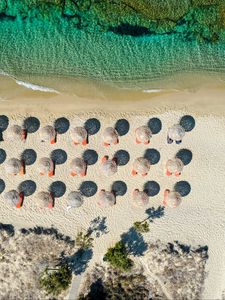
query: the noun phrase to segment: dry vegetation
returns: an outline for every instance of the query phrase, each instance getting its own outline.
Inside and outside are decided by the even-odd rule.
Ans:
[[[132,272],[128,272],[124,273],[112,268],[99,265],[96,265],[92,271],[87,274],[80,296],[79,300],[110,299],[116,299],[145,300],[149,299],[149,290],[155,290],[151,284],[143,274],[143,272],[140,268],[132,270]],[[156,294],[153,295],[156,296]]]
[[[176,243],[166,245],[158,242],[149,247],[149,251],[140,259],[136,259],[136,268],[130,272],[123,273],[117,270],[103,266],[96,266],[91,273],[87,274],[86,280],[83,285],[83,289],[81,293],[80,299],[86,300],[97,299],[149,299],[150,296],[153,299],[200,299],[205,277],[205,265],[207,257],[207,248],[202,248],[191,250],[190,248]]]
[[[206,261],[208,257],[207,253],[208,247],[201,247],[197,249],[191,249],[190,247],[176,243],[172,244],[170,243],[166,246],[159,242],[150,246],[148,251],[145,255],[143,262],[145,267],[148,278],[158,281],[168,293],[171,299],[200,299],[205,278],[206,275],[205,268]]]
[[[40,289],[38,278],[41,272],[48,266],[53,266],[57,262],[61,255],[70,255],[74,253],[74,244],[69,238],[59,234],[55,229],[39,229],[24,231],[18,231],[14,234],[7,230],[0,228],[0,299],[33,299],[37,300],[50,299],[54,299],[50,296],[46,296],[45,292]],[[57,299],[65,299],[65,293],[60,295]]]

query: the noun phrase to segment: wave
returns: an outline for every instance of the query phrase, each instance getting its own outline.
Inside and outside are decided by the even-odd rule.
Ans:
[[[164,91],[161,89],[146,89],[148,90],[143,90],[144,93],[156,93]]]
[[[60,94],[60,92],[52,88],[44,86],[37,85],[32,83],[20,80],[15,77],[14,76],[7,73],[2,70],[0,70],[0,75],[1,75],[9,77],[14,80],[17,84],[22,86],[28,89],[30,89],[36,91],[47,92]]]
[[[19,80],[15,80],[17,84],[36,91],[46,92],[55,93],[59,94],[59,91],[55,90],[55,89],[43,86],[41,86],[27,82]]]

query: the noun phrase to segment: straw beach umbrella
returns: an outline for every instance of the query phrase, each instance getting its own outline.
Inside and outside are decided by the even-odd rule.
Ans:
[[[138,127],[135,131],[136,139],[136,143],[138,144],[142,143],[147,144],[149,144],[150,140],[152,136],[152,133],[149,127],[147,126],[142,126]]]
[[[87,130],[83,127],[74,127],[76,128],[72,128],[70,132],[70,135],[73,141],[74,145],[77,145],[81,144],[83,145],[87,145],[88,142],[87,141],[88,133],[87,135]]]
[[[168,129],[168,135],[167,137],[168,143],[172,143],[174,140],[177,144],[181,143],[182,140],[185,135],[185,131],[183,127],[181,125],[177,124],[174,125]]]
[[[13,190],[8,191],[10,192],[5,193],[4,198],[9,204],[15,207],[20,208],[22,206],[23,198],[23,194],[18,192],[19,191]]]
[[[83,197],[81,193],[77,191],[73,191],[69,193],[68,197],[68,201],[67,210],[71,209],[72,208],[77,208],[83,205],[84,199],[83,201]]]
[[[166,164],[166,175],[168,176],[172,176],[170,175],[175,174],[175,176],[177,176],[181,175],[181,173],[183,169],[184,165],[182,161],[178,158],[173,158],[175,159],[169,159]]]
[[[147,159],[143,157],[140,157],[136,159],[135,160],[133,164],[132,176],[133,175],[141,174],[142,176],[146,176],[148,173],[150,169],[151,164],[150,163]]]
[[[5,165],[5,169],[6,173],[14,175],[17,175],[19,172],[22,176],[24,173],[24,168],[23,164],[20,160],[15,158],[12,158],[8,160]]]
[[[72,160],[70,164],[71,175],[74,176],[79,175],[83,177],[84,176],[86,176],[87,165],[83,158],[76,158]]]
[[[181,196],[178,192],[171,191],[169,190],[165,190],[164,195],[164,200],[163,202],[164,206],[167,206],[171,208],[175,208],[180,205],[181,201],[182,201]]]
[[[38,163],[38,168],[41,176],[42,175],[48,174],[49,176],[53,176],[54,174],[54,161],[53,163],[52,159],[45,157],[44,157],[40,159]]]
[[[118,135],[117,131],[113,128],[111,127],[109,127],[105,129],[102,136],[103,140],[104,146],[108,146],[112,144],[118,144],[119,142]]]
[[[111,159],[108,158],[108,156],[104,156],[102,159],[102,171],[104,175],[108,177],[114,175],[117,171],[117,165],[116,160],[115,158]]]
[[[138,189],[135,189],[133,193],[133,201],[135,205],[140,206],[145,206],[149,204],[149,198],[147,194],[143,191],[139,191]]]
[[[38,196],[39,201],[38,202],[40,206],[45,208],[49,207],[47,208],[52,208],[54,205],[54,200],[51,194],[52,193],[42,191],[40,192],[39,192],[37,196]]]
[[[53,126],[48,125],[46,126],[42,128],[41,127],[40,133],[41,141],[46,142],[50,142],[52,144],[56,143],[56,132]]]
[[[106,190],[101,190],[99,193],[99,197],[98,204],[103,207],[109,207],[115,205],[116,201],[115,195],[111,192],[105,191]]]
[[[13,125],[7,129],[6,134],[6,138],[11,141],[15,141],[22,140],[22,138],[23,130],[21,126],[17,125]]]

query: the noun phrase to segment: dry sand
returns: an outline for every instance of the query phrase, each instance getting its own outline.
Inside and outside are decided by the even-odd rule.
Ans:
[[[6,92],[2,92],[1,113],[8,115],[11,124],[21,124],[25,116],[32,115],[38,117],[41,122],[41,126],[52,124],[57,117],[64,116],[70,120],[71,124],[79,125],[89,118],[94,117],[98,118],[101,123],[101,129],[97,134],[91,137],[89,145],[85,148],[80,146],[75,148],[72,143],[68,132],[58,137],[58,142],[54,145],[50,145],[40,142],[38,133],[30,134],[25,144],[5,142],[1,143],[1,148],[6,150],[8,158],[19,156],[24,149],[33,148],[37,153],[38,158],[48,155],[54,149],[63,149],[67,152],[68,158],[65,164],[57,167],[55,177],[51,178],[40,177],[35,164],[27,168],[27,173],[23,178],[6,175],[4,168],[4,164],[0,165],[1,178],[6,182],[6,189],[0,197],[0,222],[11,224],[19,228],[24,227],[32,227],[36,225],[48,227],[52,225],[73,238],[79,229],[88,227],[91,221],[98,216],[107,217],[106,223],[109,233],[97,238],[94,243],[94,255],[90,265],[100,261],[109,246],[113,245],[119,239],[121,234],[129,229],[135,221],[143,220],[146,216],[145,208],[137,208],[132,205],[131,195],[134,188],[142,188],[146,181],[155,180],[160,184],[160,194],[150,199],[149,207],[157,208],[162,205],[163,191],[167,188],[172,188],[176,181],[185,180],[189,182],[192,189],[190,194],[184,198],[181,205],[176,209],[165,208],[165,216],[153,221],[150,232],[146,236],[146,241],[153,242],[159,239],[163,242],[170,242],[176,240],[182,243],[194,246],[200,245],[209,247],[209,257],[206,269],[208,273],[205,283],[202,299],[222,299],[222,293],[225,288],[225,239],[224,197],[225,191],[224,185],[225,145],[225,90],[218,86],[217,89],[203,88],[198,91],[170,91],[152,95],[139,93],[141,100],[137,101],[138,95],[134,95],[133,101],[118,102],[113,104],[109,101],[104,103],[99,100],[94,102],[85,98],[65,95],[54,95],[28,91],[22,88],[18,90],[18,96],[7,96]],[[86,179],[69,177],[69,164],[72,158],[81,155],[86,148],[93,149],[97,151],[100,159],[103,155],[112,155],[118,150],[122,149],[128,151],[131,159],[127,165],[119,168],[118,173],[112,177],[106,178],[101,173],[99,161],[88,169]],[[83,180],[93,180],[97,185],[99,190],[103,188],[109,189],[114,181],[121,180],[127,184],[128,190],[125,196],[117,198],[117,203],[114,207],[107,209],[100,208],[97,204],[97,195],[86,199],[82,207],[66,212],[67,196],[69,192],[78,189]],[[134,178],[130,176],[132,161],[143,154],[147,146],[134,144],[134,129],[138,126],[145,124],[151,117],[158,117],[162,122],[162,129],[159,134],[154,136],[149,147],[157,149],[161,156],[159,163],[153,166],[148,176]],[[4,203],[3,196],[4,192],[16,187],[22,180],[33,179],[37,184],[36,194],[25,199],[23,207],[19,209],[15,209]],[[66,194],[61,198],[56,200],[55,208],[51,210],[38,208],[36,195],[38,191],[47,189],[51,182],[58,180],[64,181],[67,187]],[[179,121],[180,117],[188,113],[195,118],[196,126],[191,132],[187,133],[181,145],[167,145],[166,139],[168,127]],[[164,167],[167,159],[172,158],[180,148],[190,149],[193,153],[193,160],[184,170],[179,179],[175,177],[168,178],[164,174]],[[120,138],[120,144],[106,149],[102,146],[101,133],[105,127],[114,125],[119,118],[126,118],[130,124],[130,130],[128,134]]]

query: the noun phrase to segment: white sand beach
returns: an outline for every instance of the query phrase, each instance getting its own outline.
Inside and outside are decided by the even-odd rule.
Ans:
[[[183,198],[180,206],[175,209],[165,208],[163,217],[155,218],[150,225],[150,232],[145,235],[146,241],[150,243],[159,239],[163,242],[171,242],[176,241],[193,246],[208,246],[207,276],[203,291],[202,300],[222,299],[222,293],[225,289],[225,246],[224,233],[225,229],[224,208],[224,198],[225,190],[224,186],[225,146],[225,104],[224,100],[225,90],[221,86],[216,88],[203,88],[197,91],[165,91],[151,95],[139,92],[139,96],[143,98],[138,101],[138,94],[128,100],[113,102],[94,101],[90,99],[59,94],[55,95],[26,90],[22,87],[18,88],[18,96],[10,94],[6,89],[0,94],[4,100],[0,104],[2,114],[7,115],[10,121],[9,125],[16,124],[21,125],[25,117],[34,116],[40,120],[41,126],[52,125],[57,118],[64,117],[70,121],[70,127],[82,125],[88,118],[96,118],[100,121],[101,127],[98,133],[90,137],[88,146],[73,146],[68,130],[64,135],[58,135],[57,143],[53,145],[41,143],[38,132],[28,135],[26,143],[1,141],[1,148],[5,150],[8,158],[17,157],[26,149],[34,149],[37,154],[37,160],[43,156],[47,156],[55,149],[63,149],[67,154],[67,160],[64,164],[57,166],[55,176],[51,178],[39,175],[37,168],[37,163],[27,167],[26,173],[23,177],[6,175],[3,162],[0,166],[1,177],[7,186],[0,196],[0,222],[13,225],[17,228],[40,226],[48,227],[53,226],[62,232],[74,238],[78,230],[87,228],[92,220],[99,216],[106,217],[106,222],[108,233],[94,240],[94,256],[90,263],[90,267],[101,261],[107,249],[119,240],[121,234],[129,230],[135,221],[140,221],[147,217],[145,210],[149,208],[157,208],[163,205],[163,193],[166,188],[172,189],[176,181],[185,180],[191,185],[191,191],[189,195]],[[89,180],[95,182],[99,191],[103,189],[110,190],[112,184],[119,179],[127,184],[127,193],[123,196],[118,196],[116,205],[111,208],[102,208],[97,205],[98,192],[92,197],[85,199],[83,206],[66,211],[68,193],[79,189],[81,183]],[[33,180],[37,186],[35,194],[29,197],[25,198],[23,207],[19,209],[14,208],[5,203],[3,196],[5,192],[16,188],[23,180]],[[87,176],[83,178],[69,176],[69,164],[73,158],[81,156],[86,149],[93,149],[99,154],[97,163],[88,167]],[[142,156],[147,148],[153,148],[159,151],[160,159],[158,163],[152,166],[147,177],[131,176],[132,163],[136,157]],[[193,116],[196,123],[195,128],[186,134],[181,144],[168,145],[166,141],[168,128],[179,122],[180,118],[187,114]],[[51,183],[58,180],[64,182],[66,186],[66,192],[64,196],[56,200],[54,209],[43,209],[38,206],[37,192],[47,190]],[[173,176],[169,177],[165,176],[165,166],[167,159],[173,158],[180,149],[188,149],[192,151],[193,158],[189,165],[185,166],[182,175],[178,178]],[[118,172],[111,177],[106,177],[101,173],[100,160],[104,155],[113,156],[117,150],[126,150],[130,156],[129,162],[124,166],[118,167]],[[101,132],[108,126],[114,126],[118,119],[126,119],[130,125],[129,133],[120,137],[120,143],[106,148],[102,146]],[[150,198],[149,206],[145,208],[137,208],[132,203],[132,193],[135,188],[143,189],[143,185],[150,180],[156,181],[160,186],[160,192],[155,196]],[[149,145],[136,145],[134,131],[139,126],[144,125],[152,118],[159,118],[162,123],[162,130],[153,136]],[[97,94],[92,96],[97,99]]]

